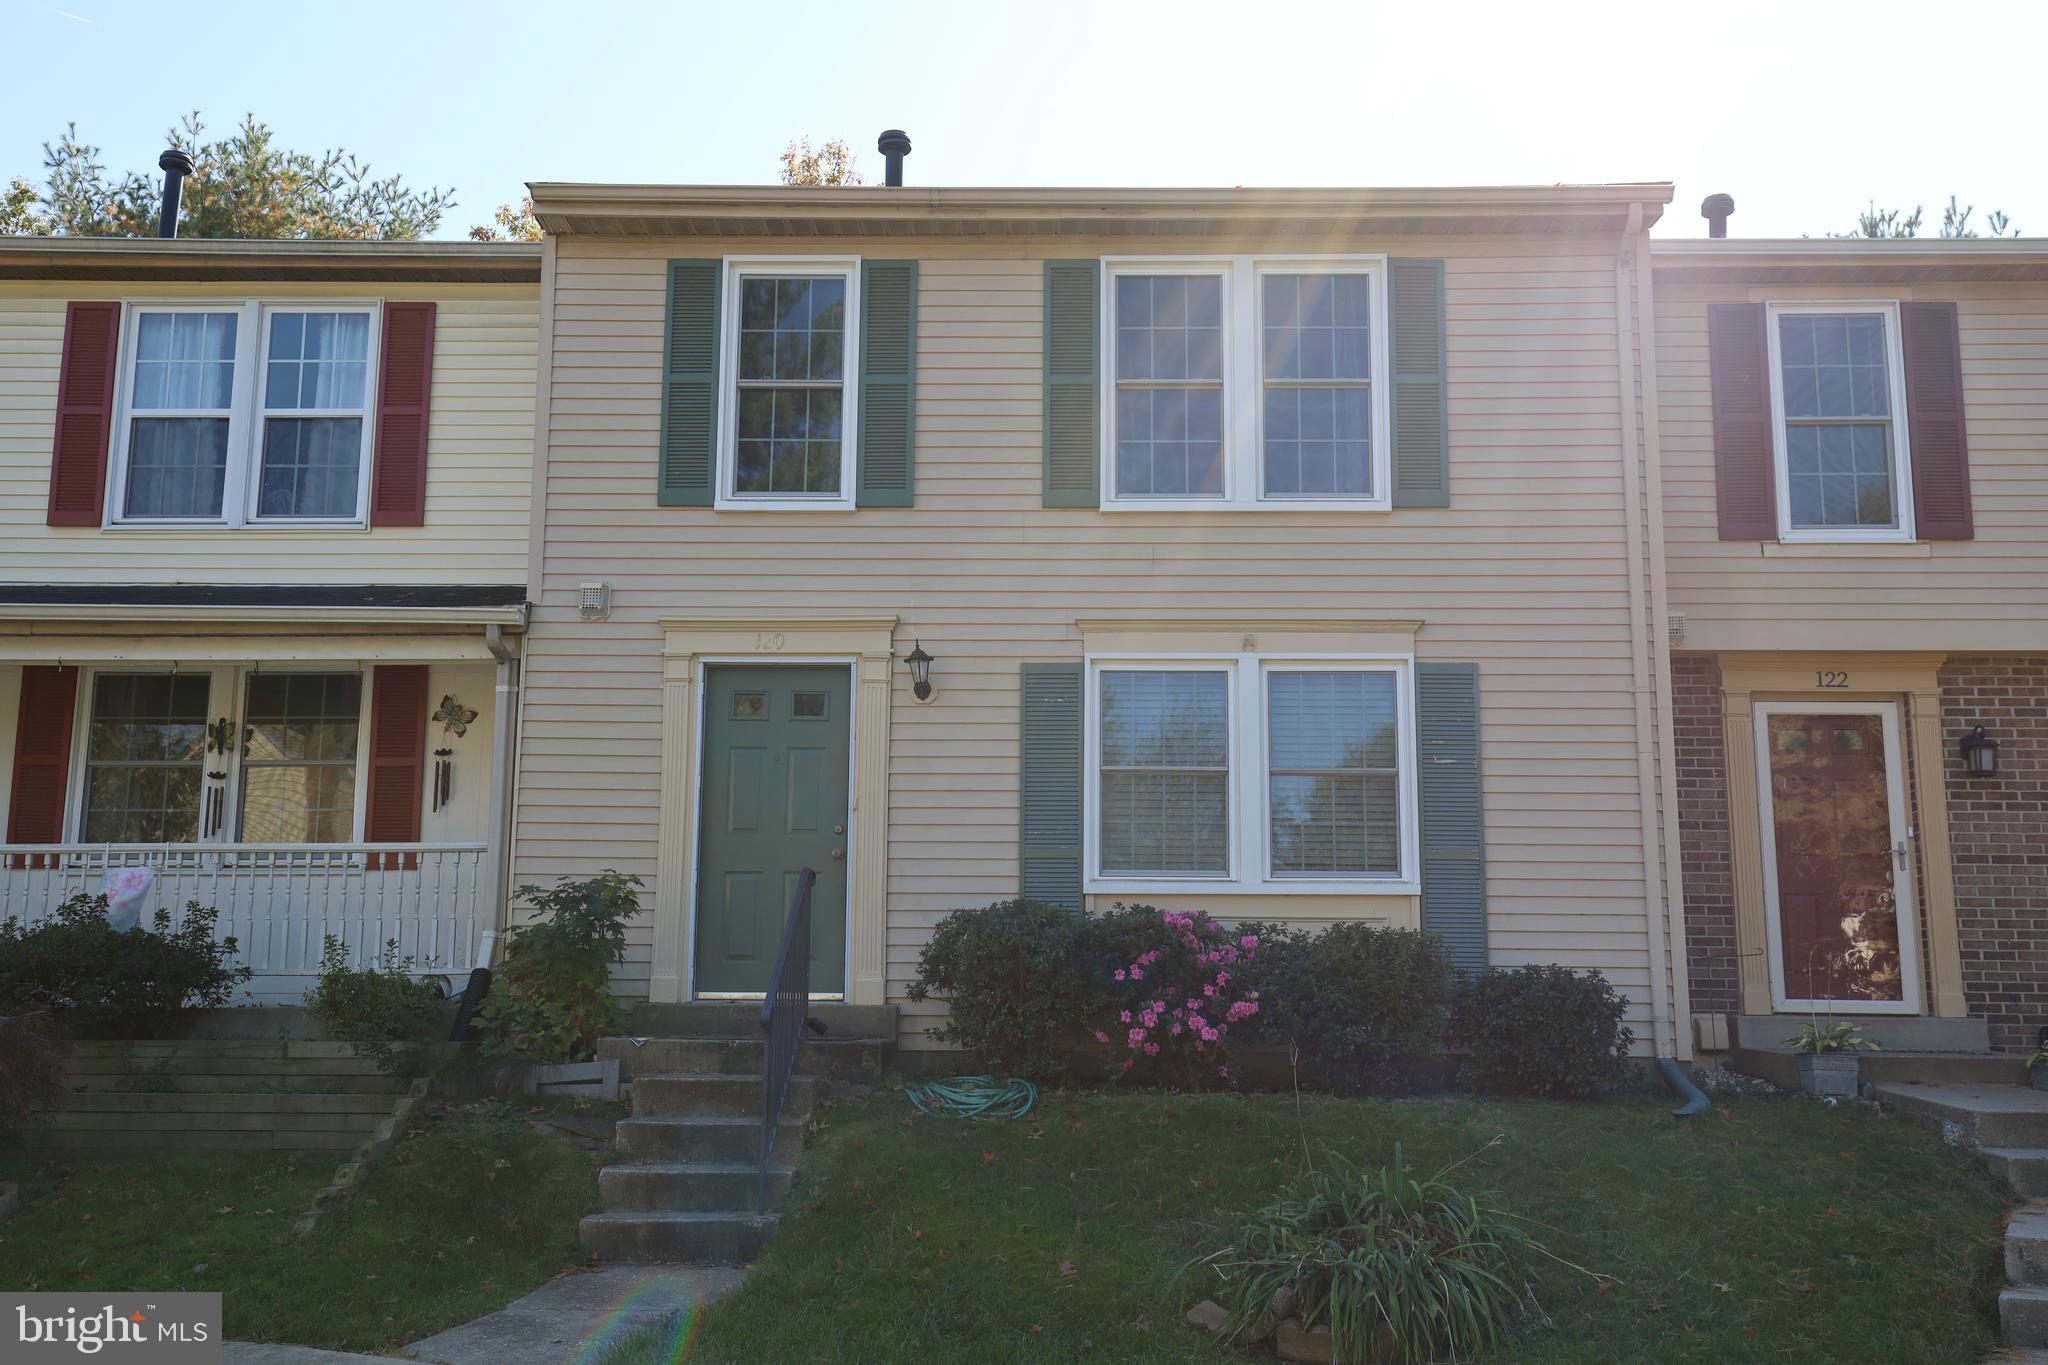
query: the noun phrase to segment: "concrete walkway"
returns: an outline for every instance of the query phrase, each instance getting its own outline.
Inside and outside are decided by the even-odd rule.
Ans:
[[[746,1272],[733,1266],[658,1266],[612,1266],[598,1271],[561,1276],[500,1310],[399,1349],[395,1357],[375,1357],[301,1347],[229,1342],[224,1352],[225,1365],[369,1365],[394,1358],[439,1365],[596,1365],[612,1341],[642,1329],[680,1321],[737,1288]]]

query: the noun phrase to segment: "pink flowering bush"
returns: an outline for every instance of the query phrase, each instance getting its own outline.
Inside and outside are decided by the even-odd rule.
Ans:
[[[1258,936],[1232,930],[1199,911],[1160,910],[1149,906],[1120,904],[1094,922],[1091,938],[1109,965],[1108,993],[1115,1026],[1096,1029],[1096,1036],[1126,1054],[1119,1069],[1125,1073],[1140,1072],[1192,1085],[1229,1083],[1227,1048],[1233,1028],[1240,1029],[1261,1010],[1256,991],[1249,988],[1249,974],[1258,960]]]

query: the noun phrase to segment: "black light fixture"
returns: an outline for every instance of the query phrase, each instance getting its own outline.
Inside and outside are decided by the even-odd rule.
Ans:
[[[923,650],[920,642],[915,644],[912,653],[905,658],[911,674],[913,697],[919,702],[931,701],[934,692],[929,675],[933,657]]]
[[[1994,776],[1998,770],[1998,745],[1996,741],[1986,737],[1984,726],[1978,725],[1960,741],[1960,751],[1966,773],[1972,776]]]

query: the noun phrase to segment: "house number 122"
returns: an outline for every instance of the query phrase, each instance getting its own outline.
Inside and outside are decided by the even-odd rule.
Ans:
[[[1815,686],[1820,688],[1845,689],[1849,686],[1849,675],[1844,671],[1817,671]]]

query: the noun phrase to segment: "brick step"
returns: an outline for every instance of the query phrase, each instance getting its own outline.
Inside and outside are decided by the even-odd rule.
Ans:
[[[747,1117],[757,1120],[761,1114],[763,1079],[759,1074],[692,1075],[686,1074],[643,1074],[635,1079],[633,1089],[634,1116],[645,1117],[693,1115]],[[811,1111],[816,1081],[812,1076],[792,1076],[784,1105],[785,1116],[806,1117]]]
[[[661,1116],[628,1118],[618,1122],[614,1142],[617,1151],[633,1162],[686,1162],[751,1163],[758,1159],[760,1128],[758,1117]],[[778,1163],[794,1165],[802,1146],[803,1122],[785,1115],[778,1132],[771,1159]]]
[[[1892,1084],[2026,1085],[2028,1077],[2021,1056],[1986,1052],[1917,1051],[1858,1052],[1859,1083]],[[1788,1046],[1736,1047],[1730,1060],[1734,1070],[1766,1079],[1788,1090],[1800,1087],[1796,1067],[1797,1050]]]
[[[759,1001],[699,1002],[675,1004],[638,1003],[630,1006],[625,1033],[635,1037],[757,1040],[761,1037],[760,1020],[762,1006]],[[806,1013],[826,1024],[825,1038],[894,1038],[896,1033],[896,1010],[894,1006],[861,1006],[814,1000]]]
[[[1976,1148],[2048,1147],[2048,1093],[2015,1086],[1960,1084],[1918,1085],[1887,1083],[1875,1087],[1880,1104],[1940,1133],[1946,1140]]]
[[[2016,1193],[2024,1198],[2048,1198],[2048,1147],[2007,1147],[1989,1146],[1980,1149],[1980,1153],[1994,1173],[2006,1181]]]
[[[632,1080],[643,1074],[678,1074],[761,1073],[764,1045],[758,1036],[726,1038],[652,1037],[636,1043],[631,1037],[600,1038],[597,1053],[599,1059],[619,1061],[622,1080]],[[830,1037],[808,1039],[798,1059],[799,1070],[821,1074],[884,1070],[894,1047],[894,1037]]]
[[[2007,1286],[2000,1292],[1999,1307],[2001,1333],[2008,1346],[2027,1347],[2048,1347],[2048,1287],[2032,1285]]]
[[[599,1172],[600,1194],[608,1211],[752,1212],[758,1201],[758,1168],[751,1162],[649,1162],[606,1166]],[[795,1170],[789,1165],[774,1165],[769,1168],[767,1195],[770,1209],[780,1202],[791,1186]]]
[[[2014,1285],[2048,1286],[2048,1205],[2036,1203],[2023,1206],[2013,1212],[2005,1232],[2004,1250],[2006,1277]]]
[[[578,1229],[584,1247],[603,1261],[616,1264],[683,1263],[742,1264],[751,1259],[771,1237],[778,1219],[772,1214],[659,1211],[614,1211],[589,1215],[582,1219]]]

